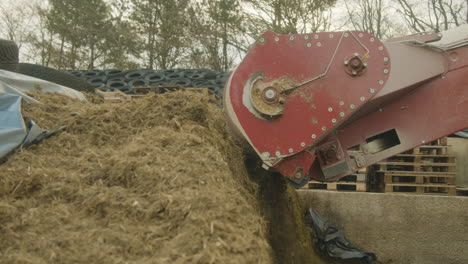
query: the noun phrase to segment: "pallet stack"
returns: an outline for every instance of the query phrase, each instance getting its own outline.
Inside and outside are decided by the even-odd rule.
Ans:
[[[180,90],[185,91],[189,91],[201,93],[206,93],[210,94],[214,98],[220,98],[207,88],[185,88],[179,85],[161,85],[159,86],[137,86],[132,89],[139,94],[126,94],[117,89],[112,92],[105,92],[98,90],[100,89],[95,89],[95,93],[99,96],[104,99],[105,102],[115,103],[119,103],[134,99],[137,99],[143,97],[149,93],[153,93],[160,94],[168,92],[174,92]]]
[[[338,181],[334,182],[323,182],[311,180],[302,189],[317,189],[322,190],[345,191],[349,191],[364,192],[368,191],[367,174],[367,168],[363,168],[356,173],[342,178]]]
[[[455,156],[451,154],[449,145],[447,147],[447,138],[443,138],[432,142],[431,144],[421,146],[401,154],[396,155],[390,158],[376,164],[375,171],[375,175],[381,179],[383,190],[386,193],[394,193],[392,192],[419,194],[429,194],[456,195],[456,190],[455,181],[456,169]]]
[[[113,92],[104,92],[97,89],[95,89],[96,94],[104,99],[105,102],[115,103],[119,103],[127,101],[132,99],[141,97],[141,95],[132,95],[126,94],[117,89]]]

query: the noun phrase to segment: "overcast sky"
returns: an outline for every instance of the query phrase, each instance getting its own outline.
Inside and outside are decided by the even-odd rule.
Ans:
[[[395,0],[383,0],[386,6],[384,11],[392,22],[393,26],[386,29],[392,35],[397,36],[402,34],[406,34],[409,32],[404,32],[405,24],[402,18],[398,14],[395,5]],[[347,13],[344,2],[344,0],[337,0],[335,7],[331,10],[332,16],[332,22],[331,31],[335,31],[352,30],[352,25],[346,21]],[[0,7],[7,9],[14,9],[18,7],[23,7],[30,6],[34,3],[47,3],[47,0],[0,0]],[[28,60],[28,47],[21,47],[21,57],[24,60]],[[24,30],[29,30],[34,27],[35,22],[30,19],[24,22],[34,25],[26,25]],[[2,28],[2,20],[0,16],[0,37],[5,37],[5,27]],[[453,0],[453,2],[461,3],[465,4],[465,0]],[[419,5],[420,11],[428,8],[424,5]],[[350,7],[353,8],[352,0],[346,0],[348,2]],[[420,0],[410,0],[414,3],[416,3]],[[464,13],[466,13],[466,4]],[[81,0],[74,0],[79,1]]]

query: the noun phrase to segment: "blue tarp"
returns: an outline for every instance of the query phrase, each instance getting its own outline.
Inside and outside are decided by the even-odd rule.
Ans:
[[[14,94],[5,93],[0,95],[0,160],[16,149],[26,144],[29,144],[46,132],[33,123],[35,122],[30,122],[29,126],[25,125],[21,112],[21,103],[22,97]]]
[[[24,140],[26,138],[27,132],[21,113],[21,96],[5,93],[7,94],[0,94],[0,158],[5,156],[20,145]]]
[[[0,162],[9,154],[21,147],[37,142],[53,133],[48,132],[43,130],[32,121],[27,124],[24,123],[21,111],[21,104],[23,99],[29,103],[41,103],[26,94],[27,91],[56,92],[80,100],[86,101],[85,97],[81,92],[53,83],[47,81],[24,75],[18,73],[0,70]]]

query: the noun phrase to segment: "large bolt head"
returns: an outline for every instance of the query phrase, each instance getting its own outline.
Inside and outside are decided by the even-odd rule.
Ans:
[[[275,91],[271,89],[268,89],[265,93],[265,98],[269,101],[273,101],[275,99],[277,95]]]
[[[360,70],[364,66],[362,61],[359,57],[355,57],[351,59],[349,63],[351,68],[354,70]]]
[[[298,170],[295,174],[296,175],[294,175],[296,179],[301,179],[303,176],[302,170]]]
[[[274,88],[273,87],[269,87],[264,90],[263,91],[263,99],[266,103],[271,104],[278,102],[280,95],[278,91]]]

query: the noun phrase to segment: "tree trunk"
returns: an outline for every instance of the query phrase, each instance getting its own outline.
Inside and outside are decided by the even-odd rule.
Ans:
[[[443,19],[444,29],[447,30],[449,28],[447,15],[446,11],[444,7],[444,2],[443,4],[442,0],[440,0],[438,1],[440,10],[443,17]]]
[[[148,40],[149,58],[148,64],[148,68],[153,69],[154,63],[154,41],[152,35],[154,34],[150,33],[149,32]]]
[[[95,51],[95,47],[94,42],[92,45],[91,43],[90,51],[90,55],[88,68],[89,70],[93,70],[94,68],[94,61]]]
[[[76,68],[76,48],[75,44],[72,44],[71,53],[71,60],[70,64],[72,69],[75,70]]]
[[[229,66],[228,65],[228,49],[227,51],[228,43],[227,25],[227,23],[224,23],[224,29],[222,41],[223,41],[223,52],[222,65],[222,69],[223,71],[227,71]]]
[[[46,66],[46,45],[45,36],[43,32],[41,32],[41,50],[40,54],[41,60],[41,64],[42,66]]]
[[[61,69],[63,68],[63,58],[64,48],[64,44],[65,40],[63,35],[61,41],[59,57],[58,68]]]
[[[47,42],[48,47],[47,54],[47,60],[45,64],[45,66],[49,66],[51,59],[52,52],[51,52],[52,50],[53,36],[54,35],[50,34],[50,39],[48,43]]]
[[[282,16],[281,5],[281,1],[276,1],[275,4],[275,8],[274,6],[275,12],[275,17],[274,26],[277,28],[274,30],[279,32],[279,31],[281,28]]]

